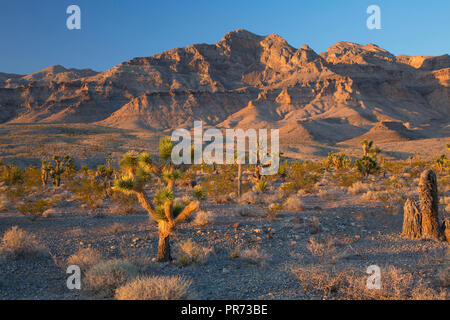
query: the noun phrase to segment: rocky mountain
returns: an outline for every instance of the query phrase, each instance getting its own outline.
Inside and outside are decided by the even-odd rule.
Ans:
[[[281,136],[299,140],[335,143],[356,140],[363,136],[367,138],[378,137],[387,140],[415,139],[449,135],[450,105],[450,56],[446,54],[438,57],[394,55],[373,44],[362,45],[341,41],[319,55],[305,44],[297,50],[277,35],[259,36],[244,30],[237,30],[227,34],[216,44],[199,44],[173,49],[151,57],[134,58],[107,71],[98,73],[89,69],[79,70],[55,66],[30,75],[0,74],[0,123],[92,123],[125,129],[162,131],[182,127],[191,127],[194,120],[203,120],[207,125],[228,128],[268,127],[280,129]]]

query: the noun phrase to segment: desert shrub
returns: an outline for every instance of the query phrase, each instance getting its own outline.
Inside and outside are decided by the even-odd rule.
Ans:
[[[302,201],[299,196],[292,194],[294,195],[290,195],[286,200],[284,204],[284,208],[288,211],[296,211],[294,212],[300,211],[304,211],[304,205]]]
[[[192,192],[192,196],[196,199],[199,200],[203,200],[205,199],[207,194],[206,190],[203,186],[199,185],[197,185],[193,188]]]
[[[0,193],[0,211],[6,211],[10,209],[10,202],[8,198],[4,193]]]
[[[24,215],[29,217],[34,220],[35,219],[39,217],[42,217],[44,212],[50,208],[53,204],[52,200],[50,199],[37,199],[39,200],[31,201],[27,201],[20,205],[16,207],[19,212]]]
[[[121,215],[126,214],[131,214],[135,212],[134,208],[137,203],[137,200],[135,195],[122,193],[123,192],[112,191],[111,194],[110,198],[112,202],[117,206],[113,208],[112,207],[111,213],[113,214],[117,214]]]
[[[88,270],[84,278],[85,291],[100,298],[112,297],[116,289],[137,277],[138,273],[138,268],[132,264],[121,260],[110,260],[102,262],[95,265]]]
[[[343,170],[338,170],[331,175],[331,180],[336,184],[343,187],[349,187],[358,182],[362,180],[362,176],[358,171],[350,170],[351,171]]]
[[[323,162],[326,168],[329,169],[333,168],[335,170],[348,168],[351,164],[352,163],[351,158],[347,157],[343,151],[339,154],[332,151],[331,150],[328,154],[327,158],[324,159]]]
[[[22,185],[24,181],[24,173],[22,169],[18,167],[13,164],[9,164],[8,166],[4,165],[1,172],[0,178],[0,182],[2,182],[5,184],[10,186],[15,185]]]
[[[10,186],[3,188],[3,192],[7,197],[12,204],[16,204],[22,199],[26,193],[26,191],[24,187],[20,185],[18,186]]]
[[[94,249],[90,248],[83,248],[78,251],[72,255],[67,259],[67,265],[77,265],[81,270],[86,271],[93,266],[98,264],[102,260],[102,256],[100,252]]]
[[[24,171],[23,176],[23,181],[26,188],[29,189],[35,187],[39,187],[41,184],[41,171],[33,166],[30,166]]]
[[[70,186],[70,191],[75,194],[75,198],[80,202],[86,205],[92,209],[97,208],[101,204],[101,200],[104,196],[104,190],[103,186],[99,184],[91,177],[83,177],[76,181]]]
[[[23,230],[18,228],[17,226],[14,226],[7,231],[6,231],[1,240],[0,247],[0,256],[12,260],[26,258],[31,258],[43,255],[45,251],[44,251],[43,247],[39,244],[34,235]]]
[[[337,251],[341,244],[336,237],[329,236],[324,239],[319,239],[315,237],[311,237],[306,247],[314,257],[318,258],[321,263],[335,261],[337,258]]]
[[[123,232],[127,230],[124,224],[118,223],[119,222],[114,222],[113,224],[102,229],[103,232],[107,234],[117,234]]]
[[[318,193],[317,194],[321,199],[329,201],[335,200],[339,199],[342,194],[341,190],[339,188],[335,187],[331,187],[331,188],[324,189],[320,189]]]
[[[283,205],[277,202],[274,202],[270,204],[267,210],[267,219],[272,220],[276,219],[277,215],[282,211],[283,207]]]
[[[241,259],[248,263],[261,266],[266,264],[268,259],[270,258],[268,254],[264,252],[261,248],[253,247],[254,248],[249,248],[242,251],[241,250],[239,255]]]
[[[368,289],[366,285],[367,274],[353,270],[340,271],[336,269],[314,264],[316,265],[311,265],[296,267],[291,267],[291,271],[296,275],[304,290],[321,294],[322,298],[326,299],[377,300],[402,300],[411,299],[415,300],[432,299],[441,299],[445,300],[447,296],[445,290],[437,291],[433,289],[421,279],[415,280],[410,272],[393,267],[382,273],[381,289],[377,290]]]
[[[287,179],[288,184],[285,185],[284,190],[287,191],[297,191],[303,189],[310,192],[314,186],[320,179],[323,169],[320,164],[318,164],[311,162],[296,162],[291,164],[289,173]]]
[[[192,225],[200,227],[203,226],[205,226],[212,223],[214,221],[215,215],[210,211],[199,211],[195,216],[193,222],[192,220]]]
[[[272,203],[281,201],[283,199],[284,195],[282,191],[280,190],[278,190],[273,193],[266,193],[265,195],[261,195],[261,201],[266,204],[269,205]]]
[[[348,188],[348,191],[349,193],[354,195],[364,193],[368,191],[369,189],[369,185],[360,181],[358,181],[354,183]]]
[[[375,192],[370,190],[368,191],[362,195],[361,196],[361,200],[365,202],[368,202],[380,200],[379,199],[377,192]]]
[[[239,200],[240,203],[251,204],[255,204],[259,202],[259,195],[252,191],[247,191],[249,192],[244,193]]]
[[[117,289],[115,295],[118,300],[181,300],[190,298],[189,292],[189,288],[192,282],[191,281],[180,276],[156,276],[152,277],[148,277],[136,279],[133,281]]]
[[[208,196],[216,201],[216,203],[220,203],[224,201],[224,196],[225,196],[235,191],[236,185],[234,179],[234,174],[235,175],[232,171],[228,170],[223,170],[218,174],[211,177],[204,185]]]
[[[191,239],[178,243],[176,247],[176,255],[178,262],[184,266],[190,265],[191,263],[203,264],[205,263],[211,251],[206,248],[200,246]]]
[[[409,164],[399,161],[385,161],[383,167],[386,171],[388,173],[395,175],[399,175],[403,173],[406,166],[410,165]]]
[[[234,212],[236,215],[243,216],[249,216],[251,214],[252,210],[252,208],[250,206],[246,205],[238,205],[234,208]]]
[[[390,213],[395,214],[402,214],[404,202],[406,201],[406,197],[403,194],[399,193],[385,191],[383,192],[379,192],[378,194],[378,198],[381,202],[385,210]]]
[[[287,176],[288,172],[288,165],[287,161],[283,161],[279,164],[278,173],[279,177],[284,178]]]

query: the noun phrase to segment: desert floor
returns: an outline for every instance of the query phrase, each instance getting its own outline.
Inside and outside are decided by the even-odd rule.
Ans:
[[[239,202],[230,195],[219,201],[209,196],[201,202],[202,217],[195,216],[180,225],[171,240],[173,263],[155,262],[158,240],[157,224],[136,204],[131,214],[126,214],[119,208],[105,205],[92,209],[82,205],[63,187],[52,187],[48,195],[60,197],[59,204],[44,217],[33,220],[6,206],[0,213],[0,236],[14,226],[33,234],[45,250],[37,256],[14,259],[0,259],[0,299],[96,299],[113,297],[96,295],[85,291],[70,290],[66,287],[68,258],[84,248],[92,248],[100,253],[103,260],[120,259],[137,266],[140,276],[180,275],[192,281],[188,297],[198,299],[358,299],[362,298],[391,299],[448,298],[450,253],[448,243],[429,240],[410,240],[401,238],[403,197],[380,200],[376,193],[416,196],[418,176],[405,170],[399,173],[382,177],[371,177],[363,183],[345,187],[333,183],[332,173],[327,173],[310,191],[291,194],[287,200],[291,202],[274,214],[268,213],[268,206],[284,197],[280,191],[283,180],[272,179],[264,192],[255,190],[245,193]],[[122,131],[74,126],[51,127],[43,125],[22,127],[2,127],[0,155],[6,162],[14,160],[23,165],[35,163],[43,156],[57,152],[76,154],[79,160],[94,166],[104,161],[106,152],[113,152],[118,155],[129,150],[156,149],[158,139],[151,135],[148,141],[137,136],[124,136]],[[366,290],[367,267],[377,265],[381,270],[382,290]],[[438,175],[438,182],[446,179],[447,185],[440,189],[440,220],[449,215],[450,194],[447,175]],[[185,263],[179,247],[189,241],[190,245],[202,252],[201,257]],[[193,190],[190,186],[178,187],[176,197],[189,196]],[[398,190],[385,182],[394,180],[402,187]],[[209,175],[199,174],[199,179],[208,180]],[[441,150],[435,146],[428,150]],[[81,270],[83,278],[87,270]]]

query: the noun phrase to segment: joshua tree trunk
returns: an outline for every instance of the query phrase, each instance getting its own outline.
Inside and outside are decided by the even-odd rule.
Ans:
[[[159,225],[159,240],[158,244],[157,261],[161,261],[163,262],[170,261],[172,260],[171,256],[170,241],[170,234],[168,234],[166,229],[164,225],[163,227],[164,222],[160,222]]]
[[[242,171],[242,164],[239,163],[238,166],[238,170],[237,187],[237,195],[239,199],[241,196],[241,187]]]
[[[435,173],[431,170],[424,170],[420,176],[419,185],[420,207],[422,218],[422,238],[429,238],[437,240],[441,237],[438,219],[438,198],[437,181]]]
[[[45,171],[43,170],[41,174],[41,177],[43,188],[46,188],[47,183],[48,179],[48,175],[47,171]]]
[[[410,239],[420,239],[422,234],[422,220],[421,213],[418,208],[415,200],[408,198],[405,203],[404,208],[404,215],[402,235],[403,236]]]

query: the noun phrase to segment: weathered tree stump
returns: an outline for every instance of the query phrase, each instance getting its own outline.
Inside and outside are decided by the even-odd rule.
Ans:
[[[418,209],[416,201],[414,199],[408,198],[404,205],[404,216],[402,234],[403,237],[411,239],[420,239],[422,235],[422,219],[420,210]]]
[[[439,240],[441,234],[438,219],[438,201],[437,179],[435,173],[431,170],[424,170],[420,176],[419,185],[420,208],[422,219],[422,237],[432,239]]]
[[[447,242],[450,242],[450,218],[448,217],[446,217],[443,222],[442,224],[441,231],[444,237]]]

